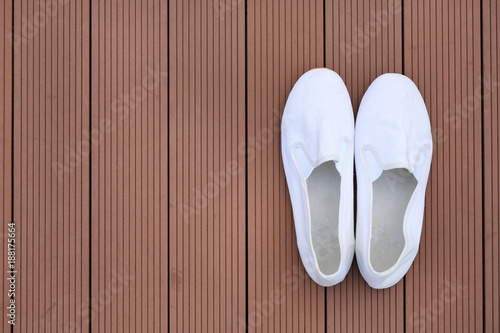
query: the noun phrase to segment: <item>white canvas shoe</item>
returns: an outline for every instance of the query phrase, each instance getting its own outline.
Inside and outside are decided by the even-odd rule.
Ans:
[[[304,74],[297,82],[290,93],[284,111],[281,128],[283,162],[292,205],[298,246],[303,265],[310,276],[318,285],[331,286],[342,281],[350,268],[354,253],[353,207],[353,153],[354,121],[350,98],[346,87],[339,75],[329,69],[313,69]]]
[[[356,121],[355,148],[357,193],[356,257],[361,274],[370,286],[378,289],[387,288],[395,284],[406,274],[418,251],[423,219],[426,186],[430,169],[433,147],[430,123],[424,101],[415,84],[406,76],[398,74],[384,74],[376,79],[367,90],[360,105]]]

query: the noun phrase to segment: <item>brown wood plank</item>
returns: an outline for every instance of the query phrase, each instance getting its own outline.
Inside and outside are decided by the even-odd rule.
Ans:
[[[325,1],[325,9],[327,14],[326,27],[326,67],[334,70],[344,79],[350,94],[354,112],[357,113],[357,108],[366,89],[378,75],[388,72],[402,72],[402,32],[401,25],[403,12],[401,2],[388,0],[373,2],[365,2]],[[327,330],[333,332],[356,332],[363,331],[398,332],[403,331],[405,318],[403,312],[404,292],[403,281],[391,288],[380,291],[371,289],[361,277],[355,260],[344,282],[327,290]]]
[[[13,114],[12,103],[13,79],[12,75],[13,63],[12,51],[14,46],[19,47],[18,42],[13,33],[13,24],[12,19],[13,7],[13,3],[5,1],[0,6],[2,12],[0,15],[0,107],[2,111],[0,118],[0,205],[0,219],[2,226],[0,241],[0,254],[2,257],[0,260],[3,270],[2,276],[4,281],[0,284],[1,300],[2,307],[5,309],[10,305],[10,297],[8,296],[10,285],[7,279],[12,274],[7,274],[8,266],[8,252],[9,228],[8,223],[12,223],[13,219],[12,204],[12,188],[13,184],[12,173],[12,162],[13,158],[12,143],[12,120]],[[9,331],[11,326],[8,322],[8,318],[6,315],[0,327],[3,332]]]
[[[170,300],[170,330],[175,331],[237,331],[241,320],[245,319],[245,204],[245,151],[237,148],[245,141],[245,116],[244,75],[245,71],[244,36],[244,2],[225,1],[205,4],[199,4],[192,1],[175,1],[170,3],[169,48],[169,97],[169,130],[170,238],[169,278]]]
[[[14,152],[14,219],[19,225],[17,245],[20,275],[18,280],[19,292],[16,296],[19,306],[17,311],[19,330],[54,330],[89,329],[86,314],[89,289],[89,258],[88,247],[89,165],[88,146],[83,145],[82,133],[88,130],[89,105],[88,94],[89,79],[88,73],[89,61],[88,24],[89,16],[82,1],[65,4],[58,3],[48,9],[39,1],[15,2],[14,29],[15,56],[14,61]],[[9,3],[5,2],[7,12],[12,13]],[[11,92],[7,85],[2,91]]]
[[[483,118],[484,127],[483,131],[484,173],[484,274],[484,309],[485,313],[484,332],[495,332],[500,330],[500,297],[499,290],[500,282],[499,271],[500,263],[499,259],[500,255],[499,248],[500,241],[499,230],[499,172],[499,137],[498,133],[499,123],[499,93],[500,71],[499,63],[500,51],[498,39],[500,35],[500,26],[498,22],[500,10],[496,1],[484,1],[482,9],[483,53],[483,86],[482,97],[484,101]]]
[[[167,207],[168,190],[160,190],[169,168],[166,162],[168,151],[163,147],[169,131],[160,131],[161,126],[167,121],[161,118],[162,112],[167,112],[167,51],[163,45],[163,62],[160,66],[160,20],[166,20],[167,7],[160,8],[160,3],[152,1],[121,1],[92,2],[91,22],[92,26],[92,127],[96,130],[97,142],[92,151],[92,267],[92,280],[91,299],[96,299],[92,313],[92,328],[96,330],[115,331],[165,331],[168,326],[168,308],[163,301],[168,298],[168,290],[163,282],[161,272],[166,270],[160,264],[160,260],[167,266],[168,252],[168,228],[165,222],[162,230],[159,222],[166,219],[160,215],[161,206]]]
[[[430,115],[434,141],[434,159],[426,198],[427,202],[420,251],[415,262],[406,277],[406,313],[408,320],[406,324],[408,331],[437,330],[483,331],[482,287],[482,216],[481,121],[481,99],[473,94],[481,89],[480,46],[479,1],[449,2],[450,8],[445,4],[436,8],[433,1],[419,3],[405,2],[405,17],[410,21],[405,26],[405,73],[416,83],[423,95]]]
[[[281,164],[280,133],[280,116],[285,104],[287,95],[298,77],[310,68],[323,66],[323,1],[306,2],[297,0],[286,4],[281,1],[264,2],[260,1],[248,3],[247,21],[248,111],[247,121],[248,131],[247,147],[248,169],[248,319],[246,325],[250,331],[325,331],[324,290],[309,279],[300,263],[294,233],[290,202],[287,193],[285,179]]]

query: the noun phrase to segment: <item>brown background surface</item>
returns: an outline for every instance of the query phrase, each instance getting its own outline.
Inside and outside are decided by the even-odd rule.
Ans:
[[[91,1],[75,0],[2,0],[0,7],[0,159],[1,271],[7,272],[7,222],[16,222],[16,332],[228,331],[336,332],[500,332],[499,221],[499,66],[500,8],[495,0],[436,1],[238,0],[203,1],[115,0]],[[349,90],[355,112],[366,88],[380,73],[401,72],[415,81],[426,101],[434,134],[434,156],[427,193],[425,218],[419,254],[405,278],[391,289],[373,290],[362,280],[355,262],[343,283],[327,289],[315,285],[305,273],[297,251],[291,209],[281,159],[279,123],[286,99],[295,81],[308,69],[325,66],[341,74]],[[6,315],[8,283],[1,282],[2,331],[9,332]]]

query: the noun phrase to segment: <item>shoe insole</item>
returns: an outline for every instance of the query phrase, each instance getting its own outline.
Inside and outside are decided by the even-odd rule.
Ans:
[[[404,216],[410,199],[417,185],[417,181],[413,175],[406,169],[398,168],[400,169],[385,170],[373,183],[372,228],[371,232],[370,255],[371,265],[376,272],[384,272],[393,266],[398,260],[404,248],[405,244],[403,229]]]
[[[330,275],[336,272],[339,268],[341,256],[338,233],[338,229],[341,177],[335,166],[335,162],[331,161],[327,161],[314,169],[307,180],[307,187],[311,217],[311,230],[313,247],[318,263],[319,268],[322,273],[326,275]]]

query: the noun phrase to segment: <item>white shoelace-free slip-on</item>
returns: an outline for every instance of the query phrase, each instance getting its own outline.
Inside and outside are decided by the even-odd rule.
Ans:
[[[357,193],[356,257],[361,274],[370,286],[377,289],[387,288],[397,283],[407,272],[418,252],[423,220],[426,187],[431,164],[433,146],[430,122],[424,101],[415,84],[406,76],[398,74],[384,74],[376,79],[367,90],[360,105],[356,121],[355,148]]]
[[[354,253],[353,200],[353,158],[354,120],[350,98],[346,87],[339,75],[330,70],[323,68],[308,71],[296,83],[289,95],[282,119],[281,130],[283,163],[292,205],[298,247],[303,264],[310,277],[318,284],[324,286],[332,286],[342,281],[350,268]]]

